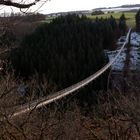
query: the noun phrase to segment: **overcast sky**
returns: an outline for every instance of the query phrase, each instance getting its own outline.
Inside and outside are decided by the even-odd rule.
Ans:
[[[50,13],[59,12],[71,11],[80,10],[90,10],[94,8],[103,7],[111,7],[118,6],[126,4],[140,4],[140,0],[52,0],[48,1],[41,9],[38,10],[41,12],[46,14]],[[10,8],[7,9],[9,10],[7,10],[6,6],[3,10],[7,11],[6,12],[9,11]],[[32,7],[33,10],[37,8],[36,7]],[[36,6],[39,7],[39,5]]]
[[[51,0],[51,2],[47,2],[45,6],[42,9],[43,11],[47,13],[54,12],[65,11],[82,10],[87,10],[87,9],[89,10],[95,8],[102,7],[106,7],[119,6],[125,4],[139,4],[140,2],[140,0]]]

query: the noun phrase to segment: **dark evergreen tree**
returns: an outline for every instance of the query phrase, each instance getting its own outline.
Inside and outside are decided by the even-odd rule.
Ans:
[[[123,14],[122,14],[119,20],[119,28],[121,32],[121,35],[125,35],[127,28],[125,15]]]
[[[135,18],[136,22],[136,29],[139,33],[140,31],[140,9],[137,13]]]
[[[116,30],[118,27],[117,23],[115,18],[111,15],[109,19],[108,18],[110,25],[111,25],[113,30]]]

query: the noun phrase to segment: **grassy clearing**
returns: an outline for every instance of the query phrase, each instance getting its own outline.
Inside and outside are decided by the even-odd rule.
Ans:
[[[97,17],[100,18],[102,17],[103,18],[108,18],[112,15],[114,18],[119,19],[122,14],[122,12],[117,12],[119,13],[109,13],[100,15],[90,16],[87,17],[94,19]],[[125,13],[124,13],[126,18],[129,19],[134,19],[135,18],[135,14],[137,13],[131,12],[127,12]]]
[[[134,12],[123,12],[124,13],[127,20],[126,19],[128,27],[135,27],[135,17],[136,13]],[[89,18],[94,19],[97,17],[100,18],[108,18],[112,15],[116,20],[120,20],[119,19],[122,14],[122,12],[118,12],[119,13],[110,13],[99,15],[92,16],[88,16]]]
[[[127,20],[127,23],[128,27],[135,27],[136,23],[135,25],[135,19],[131,19]]]
[[[128,27],[135,27],[135,17],[136,13],[134,12],[124,12],[125,16],[127,20],[126,19]],[[102,18],[108,18],[112,15],[116,20],[120,20],[119,19],[122,14],[122,12],[117,12],[119,13],[110,13],[99,15],[92,16],[88,16],[88,18],[93,19],[93,20],[97,18],[95,17]],[[46,17],[46,19],[47,20],[43,21],[48,23],[52,21],[55,17]]]
[[[42,22],[50,23],[52,20],[56,18],[57,17],[49,17],[47,16],[45,20]]]

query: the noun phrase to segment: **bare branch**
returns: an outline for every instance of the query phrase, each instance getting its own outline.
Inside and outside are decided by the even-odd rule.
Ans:
[[[19,8],[23,8],[21,9],[26,8],[28,8],[34,5],[38,2],[41,0],[36,0],[33,2],[27,4],[21,3],[16,2],[18,3],[14,2],[10,1],[12,0],[0,0],[0,5],[11,6]]]

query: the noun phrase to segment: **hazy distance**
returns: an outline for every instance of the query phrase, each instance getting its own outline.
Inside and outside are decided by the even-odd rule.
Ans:
[[[95,8],[104,7],[112,7],[124,5],[129,4],[139,4],[140,2],[140,0],[133,0],[135,1],[129,0],[50,0],[48,1],[40,8],[38,7],[40,7],[42,3],[39,3],[38,5],[31,7],[29,11],[33,12],[33,10],[34,12],[37,8],[40,13],[48,14],[50,13],[65,12],[69,11],[90,10]],[[20,11],[16,8],[10,7],[3,7],[2,11],[1,9],[0,11],[1,13],[5,11],[5,12],[9,12],[11,11],[15,12]]]

